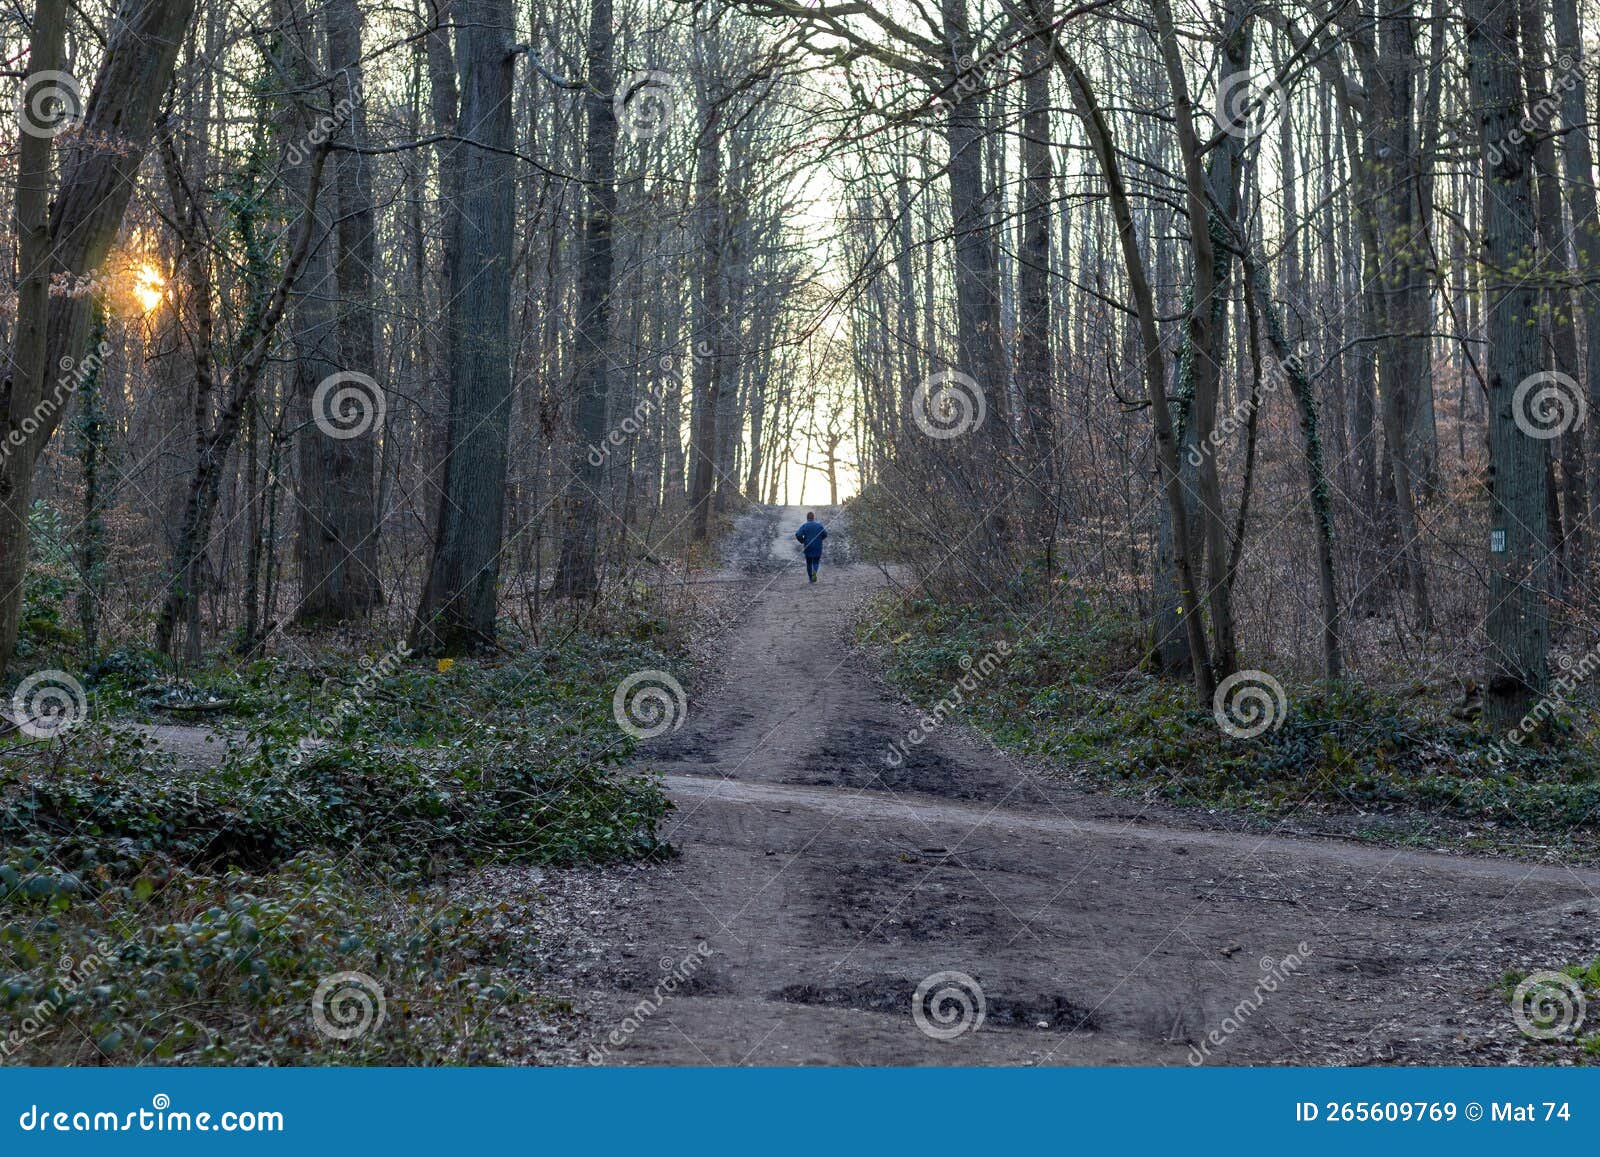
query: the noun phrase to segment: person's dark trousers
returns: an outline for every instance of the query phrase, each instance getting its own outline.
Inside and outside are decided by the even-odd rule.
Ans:
[[[816,582],[821,559],[818,557],[807,557],[805,561],[809,582]]]

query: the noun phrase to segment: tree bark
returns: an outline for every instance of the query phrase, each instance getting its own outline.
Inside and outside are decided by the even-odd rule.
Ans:
[[[337,241],[336,256],[330,266],[328,253],[314,254],[302,309],[316,311],[318,328],[307,334],[314,351],[311,367],[301,365],[303,403],[312,407],[322,377],[310,380],[335,342],[335,373],[364,375],[371,383],[350,383],[352,409],[334,413],[336,390],[324,392],[320,408],[298,430],[300,525],[302,574],[297,618],[304,623],[362,620],[378,602],[381,588],[377,571],[376,447],[382,431],[382,383],[376,380],[377,356],[373,311],[376,224],[372,201],[370,159],[361,151],[367,142],[365,102],[361,86],[362,16],[355,0],[330,0],[325,12],[329,83],[326,90],[331,114],[344,123],[330,163],[333,169],[330,191],[338,212],[324,212],[322,225],[334,224],[322,245]],[[328,429],[348,432],[360,426],[367,428],[351,437],[332,437]]]
[[[695,183],[696,231],[703,250],[696,278],[695,324],[690,335],[692,408],[689,459],[688,500],[693,513],[693,535],[699,541],[709,539],[714,483],[721,380],[715,361],[722,352],[710,344],[723,333],[724,281],[721,270],[722,228],[721,189],[722,107],[714,93],[706,98],[698,139]]]
[[[253,398],[291,294],[313,244],[318,197],[327,148],[318,147],[307,176],[304,218],[276,289],[242,336],[243,354],[217,416],[197,445],[197,460],[187,488],[184,511],[163,598],[154,629],[153,644],[157,651],[170,655],[177,625],[193,604],[193,576],[198,558],[203,557],[216,507],[223,470],[249,404]]]
[[[1580,270],[1600,270],[1600,223],[1594,179],[1594,160],[1588,122],[1587,63],[1583,51],[1576,0],[1552,0],[1556,55],[1570,67],[1561,85],[1561,158],[1566,179],[1574,245]],[[1578,436],[1588,438],[1591,450],[1586,479],[1588,491],[1587,508],[1590,525],[1600,524],[1600,295],[1591,288],[1577,293],[1582,310],[1585,342],[1583,366],[1588,398],[1589,420]]]
[[[450,397],[448,444],[438,526],[428,577],[412,630],[412,647],[426,654],[459,654],[495,639],[498,581],[502,549],[512,397],[510,315],[511,261],[514,253],[511,112],[514,10],[510,0],[458,0],[457,56],[463,83],[458,150],[453,158],[461,175],[459,193],[447,212],[455,267],[447,272]]]
[[[1025,175],[1022,240],[1019,256],[1019,348],[1017,374],[1033,461],[1025,464],[1036,500],[1032,503],[1036,532],[1046,543],[1047,561],[1053,561],[1056,520],[1056,428],[1052,390],[1050,283],[1053,171],[1050,130],[1050,65],[1046,31],[1051,17],[1051,0],[1043,0],[1038,6],[1039,31],[1025,43],[1023,54],[1024,79],[1023,160]]]
[[[193,13],[194,0],[149,0],[131,8],[113,30],[85,110],[83,127],[63,149],[60,180],[46,230],[40,229],[48,187],[49,142],[25,134],[19,150],[18,221],[29,256],[20,269],[19,332],[25,339],[14,353],[9,381],[0,387],[0,414],[5,418],[5,436],[20,435],[16,450],[0,460],[0,671],[9,662],[19,628],[28,545],[27,517],[32,498],[32,469],[60,421],[65,406],[41,407],[47,368],[78,357],[88,328],[92,304],[88,296],[47,296],[50,274],[81,277],[98,270],[112,244],[133,191],[159,103],[166,93],[176,54]],[[35,35],[41,46],[58,42],[61,6],[47,0],[35,16],[45,18],[46,36]],[[59,50],[48,48],[30,60],[30,71],[59,66]],[[31,433],[21,434],[25,418],[36,422]]]
[[[617,127],[612,100],[613,56],[612,0],[592,0],[588,35],[585,151],[586,209],[580,253],[573,411],[575,437],[570,461],[560,553],[552,594],[561,597],[581,597],[592,593],[597,585],[598,531],[606,457],[596,451],[605,444],[608,400],[611,387],[613,228],[616,209],[615,166]]]
[[[1052,53],[1067,76],[1078,116],[1083,122],[1105,184],[1133,300],[1143,354],[1144,381],[1151,409],[1163,490],[1170,513],[1176,547],[1174,562],[1190,655],[1190,670],[1201,706],[1210,707],[1215,690],[1199,616],[1196,586],[1190,564],[1185,497],[1179,471],[1177,440],[1166,392],[1166,370],[1153,294],[1146,271],[1114,140],[1088,78],[1056,37],[1052,35]]]
[[[1523,433],[1516,420],[1513,397],[1520,382],[1540,369],[1539,334],[1528,320],[1534,316],[1539,292],[1525,279],[1535,257],[1535,221],[1530,180],[1530,149],[1519,130],[1525,114],[1519,66],[1516,6],[1495,0],[1467,0],[1464,11],[1472,102],[1481,131],[1482,171],[1486,186],[1482,261],[1487,303],[1487,365],[1491,514],[1488,564],[1490,577],[1486,629],[1489,646],[1484,718],[1494,728],[1512,727],[1547,686],[1548,612],[1544,601],[1548,547],[1545,537],[1546,443]]]

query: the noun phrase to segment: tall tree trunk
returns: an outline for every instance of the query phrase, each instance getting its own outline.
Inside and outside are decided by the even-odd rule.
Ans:
[[[48,74],[61,70],[65,29],[65,5],[57,0],[37,0],[19,119],[17,191],[15,197],[18,265],[17,318],[3,387],[4,444],[11,452],[0,457],[0,627],[0,678],[16,640],[25,578],[33,466],[45,443],[27,427],[49,408],[64,408],[70,384],[57,383],[54,400],[45,396],[47,338],[51,311],[49,288],[52,263],[49,211],[52,136],[29,117],[29,100],[35,90],[49,91]]]
[[[1429,269],[1431,258],[1422,209],[1422,163],[1416,139],[1415,108],[1419,62],[1415,49],[1414,14],[1396,9],[1378,20],[1379,42],[1371,116],[1371,160],[1379,238],[1384,249],[1374,267],[1385,339],[1381,342],[1379,391],[1381,416],[1392,468],[1401,538],[1400,559],[1410,586],[1419,623],[1428,630],[1432,617],[1422,551],[1420,507],[1436,486],[1436,457],[1429,339]]]
[[[277,287],[246,328],[239,346],[245,351],[231,377],[227,396],[204,437],[199,440],[195,467],[188,484],[184,508],[162,603],[157,615],[153,634],[155,650],[170,655],[177,625],[193,607],[193,576],[209,542],[223,471],[246,412],[264,372],[278,326],[314,241],[317,204],[327,147],[319,146],[313,156],[304,197],[305,213]]]
[[[1191,658],[1189,666],[1200,704],[1210,707],[1216,687],[1206,657],[1206,643],[1199,617],[1197,589],[1189,561],[1186,502],[1179,469],[1177,438],[1166,392],[1166,371],[1153,292],[1148,279],[1115,142],[1088,77],[1054,35],[1051,51],[1066,74],[1077,114],[1083,123],[1106,188],[1134,304],[1142,350],[1145,387],[1150,404],[1160,473],[1176,546],[1174,563]]]
[[[709,537],[714,482],[721,380],[715,361],[724,352],[710,345],[722,335],[724,306],[721,261],[723,212],[720,204],[722,135],[720,102],[713,93],[706,98],[698,139],[695,183],[696,233],[703,252],[696,278],[695,323],[690,335],[692,404],[689,461],[688,500],[693,512],[693,535],[702,542]]]
[[[426,342],[431,340],[429,395],[431,401],[426,432],[427,494],[443,494],[445,466],[449,457],[449,410],[451,358],[449,312],[453,294],[452,279],[458,271],[457,238],[450,222],[461,197],[461,169],[456,159],[462,146],[456,138],[460,101],[455,59],[450,32],[455,0],[437,0],[432,4],[436,15],[424,38],[433,131],[442,137],[435,154],[445,219],[442,227],[435,317],[439,322],[427,328]],[[440,529],[436,517],[430,528],[436,540]]]
[[[1594,160],[1588,123],[1587,79],[1588,63],[1584,56],[1576,0],[1552,0],[1556,55],[1569,70],[1562,78],[1560,104],[1562,129],[1561,157],[1566,178],[1574,244],[1580,269],[1591,272],[1600,268],[1600,221],[1594,179]],[[1587,469],[1589,523],[1600,524],[1600,296],[1591,287],[1577,293],[1583,316],[1584,348],[1584,380],[1588,393],[1589,421],[1572,435],[1579,438],[1587,437],[1592,450]]]
[[[515,15],[511,0],[457,0],[457,54],[463,86],[460,122],[461,142],[453,159],[462,175],[457,199],[446,209],[456,268],[448,271],[449,305],[450,412],[447,455],[438,529],[428,576],[413,628],[413,646],[426,653],[462,653],[495,637],[499,569],[502,549],[512,397],[510,317],[511,263],[514,251],[511,95]]]
[[[559,560],[552,593],[562,598],[591,594],[597,583],[596,559],[605,458],[591,452],[605,442],[608,398],[611,386],[613,227],[616,210],[615,161],[617,126],[612,100],[614,37],[611,0],[592,0],[587,51],[587,120],[585,142],[586,210],[580,254],[573,415],[576,436],[570,462]]]
[[[1032,460],[1024,465],[1036,500],[1031,504],[1036,525],[1033,530],[1046,543],[1047,562],[1053,563],[1056,520],[1056,436],[1052,386],[1050,280],[1053,173],[1050,131],[1050,66],[1048,46],[1039,33],[1025,44],[1022,63],[1027,74],[1024,84],[1023,157],[1025,180],[1021,250],[1019,256],[1019,351],[1017,372]],[[1050,0],[1043,0],[1038,16],[1047,26],[1051,16]]]
[[[1169,2],[1157,0],[1155,7],[1162,57],[1177,109],[1178,138],[1185,178],[1191,254],[1191,280],[1183,345],[1173,372],[1179,408],[1177,425],[1184,485],[1199,498],[1188,510],[1190,524],[1185,535],[1195,553],[1188,562],[1192,573],[1204,570],[1214,646],[1208,659],[1214,677],[1223,677],[1235,670],[1237,653],[1228,570],[1228,535],[1213,439],[1221,379],[1220,360],[1225,341],[1232,257],[1218,242],[1225,233],[1212,208],[1213,200],[1230,219],[1236,216],[1247,128],[1240,120],[1248,111],[1230,102],[1218,112],[1229,131],[1204,164]],[[1157,654],[1164,669],[1181,670],[1190,658],[1175,645],[1189,629],[1177,621],[1183,604],[1170,587],[1175,578],[1175,529],[1164,521],[1155,577]],[[1235,0],[1224,11],[1223,64],[1218,82],[1219,92],[1242,92],[1250,70],[1252,9]]]
[[[1574,213],[1574,233],[1581,236],[1584,226],[1577,224],[1577,188],[1563,198],[1552,136],[1543,131],[1537,136],[1534,154],[1540,246],[1547,257],[1543,265],[1554,275],[1572,275],[1571,251],[1564,219],[1566,201]],[[1565,580],[1581,580],[1586,551],[1588,511],[1584,445],[1585,431],[1578,425],[1559,439],[1564,537],[1559,544]],[[1554,108],[1565,102],[1566,88],[1582,83],[1579,57],[1557,55],[1555,83],[1564,92],[1561,101],[1553,100],[1546,73],[1545,6],[1540,0],[1522,0],[1523,42],[1529,86],[1528,100],[1531,108]],[[1570,288],[1553,286],[1546,290],[1544,304],[1550,343],[1549,367],[1575,390],[1584,371],[1579,358],[1574,292]],[[1580,124],[1569,131],[1571,136],[1585,137],[1587,126]],[[1595,190],[1586,171],[1583,182],[1592,200]],[[1538,127],[1552,127],[1553,115]],[[1579,292],[1578,297],[1592,298],[1592,292]],[[1568,166],[1568,180],[1577,177]]]
[[[129,9],[113,29],[85,110],[82,129],[64,146],[60,180],[46,227],[43,216],[49,189],[49,141],[24,132],[19,148],[17,210],[22,242],[18,312],[19,343],[14,345],[9,375],[0,389],[0,412],[8,439],[16,434],[15,451],[0,460],[0,671],[9,662],[19,628],[28,545],[27,515],[32,499],[32,471],[62,417],[64,396],[46,408],[45,370],[79,354],[89,322],[92,302],[88,295],[47,295],[50,275],[79,278],[99,270],[112,244],[133,190],[159,102],[166,93],[174,60],[193,12],[194,0],[151,0]],[[45,0],[35,14],[35,55],[30,56],[30,73],[59,67],[62,6]],[[21,430],[25,419],[36,422],[29,434]]]
[[[1485,183],[1483,260],[1487,301],[1487,367],[1491,511],[1487,632],[1489,648],[1484,715],[1487,722],[1498,729],[1514,725],[1547,686],[1548,613],[1545,602],[1545,483],[1546,443],[1524,433],[1516,420],[1514,396],[1519,384],[1541,367],[1538,330],[1527,322],[1534,316],[1539,292],[1525,279],[1535,256],[1535,233],[1530,174],[1530,149],[1519,130],[1525,113],[1519,66],[1516,6],[1495,0],[1466,0],[1464,11],[1472,101],[1480,128]]]
[[[322,382],[333,382],[341,367],[338,360],[339,330],[334,262],[334,219],[338,189],[330,186],[318,197],[315,214],[307,218],[313,230],[311,248],[293,293],[293,434],[296,520],[295,557],[301,580],[301,593],[295,616],[305,621],[320,621],[326,606],[345,593],[342,582],[346,569],[340,534],[341,502],[335,460],[343,444],[328,436],[316,421],[312,403]],[[322,73],[313,18],[302,0],[287,0],[278,6],[285,24],[281,52],[283,73],[292,78],[296,91],[286,134],[292,141],[285,172],[287,190],[302,188],[314,160],[307,143],[320,134],[317,121],[332,110],[316,107],[326,100],[317,82]],[[306,211],[289,196],[291,212]],[[337,172],[337,158],[327,162]]]
[[[361,151],[367,143],[365,104],[361,86],[362,16],[355,0],[330,0],[325,12],[329,82],[326,91],[331,113],[344,124],[339,143],[350,147],[333,153],[331,190],[338,211],[323,213],[324,222],[335,223],[325,243],[337,241],[337,258],[330,265],[328,254],[314,255],[302,307],[316,311],[320,329],[306,335],[319,355],[331,348],[320,340],[324,334],[337,346],[335,373],[349,377],[301,382],[312,390],[303,399],[312,412],[298,433],[302,586],[297,616],[301,622],[333,622],[363,619],[378,601],[380,586],[377,572],[376,445],[382,432],[383,386],[378,380],[373,310],[376,223],[372,202],[370,159]]]
[[[953,239],[958,351],[953,369],[974,379],[987,407],[980,450],[974,446],[967,454],[969,469],[961,472],[970,495],[977,497],[984,480],[994,477],[997,463],[1008,461],[1011,449],[1007,415],[1008,373],[999,338],[1001,326],[994,198],[985,176],[984,142],[990,132],[982,91],[988,82],[975,61],[966,0],[941,0],[941,10],[949,55],[945,63],[949,85],[946,136],[949,157],[947,179]],[[984,538],[978,549],[987,556],[999,555],[1010,534],[1002,497],[988,492],[982,497]]]

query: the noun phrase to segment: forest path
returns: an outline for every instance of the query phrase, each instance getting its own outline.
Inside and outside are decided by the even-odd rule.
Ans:
[[[589,911],[587,933],[606,941],[605,962],[585,977],[595,990],[595,1058],[613,1063],[838,1064],[1186,1063],[1214,1031],[1209,1058],[1220,1063],[1500,1062],[1534,1048],[1516,1030],[1498,979],[1505,968],[1553,968],[1599,951],[1600,872],[1408,851],[1353,843],[1186,829],[1181,818],[1059,789],[947,724],[894,768],[883,757],[917,718],[873,678],[850,641],[850,609],[883,583],[879,571],[852,563],[847,526],[832,523],[820,583],[807,585],[792,539],[802,508],[762,508],[742,517],[726,555],[742,613],[727,637],[720,685],[690,703],[683,728],[641,745],[638,760],[662,770],[678,807],[669,829],[681,859],[631,874],[615,903]],[[981,987],[986,1015],[980,1030],[941,1040],[920,1029],[911,1012],[914,988],[936,972],[963,972]]]

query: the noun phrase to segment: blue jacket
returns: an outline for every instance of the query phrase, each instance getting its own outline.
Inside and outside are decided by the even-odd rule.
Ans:
[[[822,557],[822,542],[827,536],[827,532],[822,523],[813,520],[805,522],[796,533],[795,538],[803,544],[805,557],[809,559],[816,559]]]

